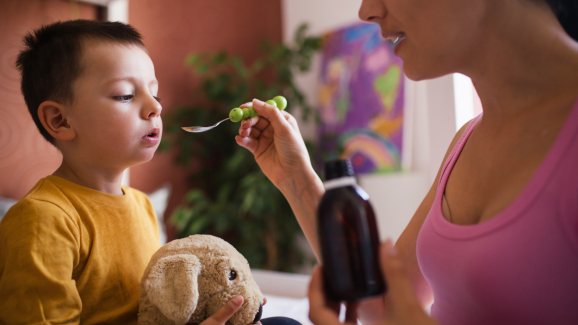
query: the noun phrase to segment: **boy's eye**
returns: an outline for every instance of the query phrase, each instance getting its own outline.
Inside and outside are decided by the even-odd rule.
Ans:
[[[122,101],[128,101],[133,98],[133,95],[126,95],[122,96],[117,96],[113,97],[114,99]]]
[[[156,101],[160,103],[161,101],[161,99],[159,97],[153,96],[154,97]]]

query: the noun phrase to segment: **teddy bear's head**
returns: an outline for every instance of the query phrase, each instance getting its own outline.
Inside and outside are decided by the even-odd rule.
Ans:
[[[258,321],[262,313],[263,296],[252,277],[247,260],[231,245],[222,239],[208,235],[195,235],[189,237],[173,241],[160,248],[152,257],[142,277],[140,289],[139,314],[139,324],[171,324],[200,323],[213,314],[233,298],[239,295],[244,296],[244,302],[241,308],[229,321],[232,325],[245,325]]]

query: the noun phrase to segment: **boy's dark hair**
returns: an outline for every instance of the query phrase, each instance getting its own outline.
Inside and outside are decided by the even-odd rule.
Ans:
[[[71,20],[73,21],[58,22],[44,26],[29,33],[24,37],[25,49],[20,52],[17,58],[16,65],[21,75],[21,90],[30,113],[37,127],[46,140],[54,145],[54,138],[45,130],[38,117],[37,110],[40,104],[47,100],[53,100],[57,102],[70,103],[73,99],[72,85],[81,72],[80,62],[82,55],[82,49],[83,41],[92,39],[139,46],[146,51],[140,33],[129,25],[118,22],[103,22],[87,20]]]

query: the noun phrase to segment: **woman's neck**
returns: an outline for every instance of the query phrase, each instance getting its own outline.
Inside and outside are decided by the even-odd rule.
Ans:
[[[566,34],[551,11],[537,5],[525,4],[521,1],[503,1],[499,12],[487,18],[493,20],[486,25],[490,26],[481,43],[484,47],[472,59],[475,63],[461,72],[471,77],[484,107],[484,120],[492,120],[500,124],[505,124],[524,111],[535,109],[547,109],[550,104],[563,106],[567,103],[572,103],[578,95],[578,44]]]

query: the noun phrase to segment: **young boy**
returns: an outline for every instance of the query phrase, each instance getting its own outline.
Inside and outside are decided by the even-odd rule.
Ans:
[[[136,324],[137,317],[140,279],[151,256],[159,247],[159,232],[154,211],[148,198],[141,192],[120,184],[125,169],[151,160],[162,135],[161,106],[157,97],[158,87],[153,64],[137,31],[126,24],[77,20],[44,26],[25,37],[26,48],[18,55],[17,65],[22,75],[22,92],[29,110],[41,134],[62,152],[63,162],[55,173],[40,180],[32,190],[7,213],[0,224],[0,324]]]

